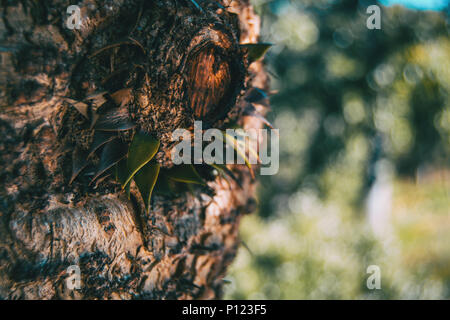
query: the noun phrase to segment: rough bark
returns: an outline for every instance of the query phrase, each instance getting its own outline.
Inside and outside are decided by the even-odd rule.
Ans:
[[[67,97],[84,102],[89,95],[105,91],[111,94],[123,88],[133,88],[125,111],[127,116],[143,130],[156,134],[162,143],[157,159],[164,166],[170,166],[167,155],[171,145],[170,134],[175,128],[191,126],[199,102],[193,103],[189,87],[190,64],[199,57],[198,48],[204,44],[212,43],[224,51],[220,55],[236,58],[236,72],[230,80],[236,89],[224,103],[236,105],[227,112],[217,112],[207,117],[212,126],[235,118],[246,127],[260,127],[258,119],[242,116],[242,95],[249,86],[267,87],[267,79],[260,62],[248,64],[237,43],[256,43],[259,31],[259,21],[247,1],[203,1],[199,11],[190,1],[178,0],[140,1],[136,0],[78,1],[83,21],[81,30],[69,30],[65,26],[69,1],[23,1],[2,1],[0,12],[0,257],[0,297],[8,299],[127,299],[138,298],[167,299],[220,298],[224,274],[239,247],[238,228],[240,217],[254,208],[254,185],[247,171],[236,165],[233,169],[242,187],[234,181],[217,177],[208,181],[208,188],[199,188],[171,197],[157,194],[153,197],[149,214],[145,211],[139,194],[133,185],[130,200],[114,180],[107,176],[93,184],[82,178],[70,183],[74,149],[86,149],[92,141],[92,130],[81,114],[67,102]],[[82,289],[72,290],[66,287],[67,268],[76,264],[81,268]],[[238,79],[241,71],[246,78]]]

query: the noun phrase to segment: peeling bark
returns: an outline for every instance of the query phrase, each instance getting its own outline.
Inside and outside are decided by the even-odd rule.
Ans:
[[[251,117],[240,117],[244,105],[242,95],[249,86],[267,88],[267,78],[260,61],[248,66],[238,44],[258,42],[259,21],[247,1],[202,1],[202,13],[188,1],[174,0],[142,1],[135,0],[79,1],[83,21],[81,30],[69,30],[65,26],[69,1],[25,1],[3,1],[0,10],[0,198],[0,298],[12,299],[211,299],[221,297],[222,279],[239,246],[238,229],[240,217],[254,207],[254,184],[243,166],[234,166],[233,170],[241,184],[218,177],[208,182],[208,188],[200,188],[171,197],[157,194],[153,197],[150,212],[145,211],[139,193],[133,184],[130,200],[114,180],[106,175],[93,184],[82,178],[71,181],[74,150],[86,152],[92,143],[92,129],[84,117],[67,100],[81,101],[98,92],[106,92],[111,95],[124,88],[131,88],[129,97],[121,106],[125,115],[143,130],[154,133],[162,143],[157,158],[164,166],[170,166],[167,155],[171,145],[170,134],[175,128],[192,126],[195,112],[187,86],[193,81],[188,77],[192,55],[202,45],[211,43],[221,50],[220,57],[235,58],[237,62],[228,81],[233,90],[223,101],[224,110],[215,112],[208,119],[214,126],[236,118],[245,127],[260,128],[262,121]],[[74,264],[80,266],[82,283],[78,291],[66,287],[67,267]],[[124,134],[120,137],[125,141],[130,138]]]

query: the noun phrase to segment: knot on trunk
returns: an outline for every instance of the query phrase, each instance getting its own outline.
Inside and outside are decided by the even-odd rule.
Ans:
[[[208,33],[202,33],[192,40],[195,42],[201,37],[200,44],[196,45],[190,54],[187,64],[187,77],[188,81],[187,85],[188,103],[196,119],[206,121],[207,125],[211,125],[224,118],[234,105],[243,85],[245,74],[242,55],[237,44],[224,33],[220,31],[208,30]]]

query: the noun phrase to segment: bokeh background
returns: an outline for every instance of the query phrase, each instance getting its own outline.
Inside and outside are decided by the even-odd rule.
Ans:
[[[261,176],[259,187],[259,212],[243,218],[241,228],[242,245],[226,279],[225,298],[252,299],[450,299],[450,68],[449,5],[447,0],[386,0],[381,2],[356,0],[252,0],[262,20],[262,41],[275,44],[265,58],[274,94],[270,97],[272,110],[268,117],[280,131],[280,171],[276,176]],[[366,7],[377,3],[381,8],[381,30],[368,30]],[[369,265],[378,265],[381,271],[381,290],[369,290],[366,285]]]

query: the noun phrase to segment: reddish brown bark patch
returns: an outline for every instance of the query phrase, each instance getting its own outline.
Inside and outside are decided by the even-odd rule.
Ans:
[[[225,100],[231,84],[231,72],[229,63],[222,58],[214,47],[210,47],[203,50],[196,54],[189,68],[188,73],[189,80],[188,91],[191,109],[197,119],[211,118],[220,111],[219,108],[224,107]]]

